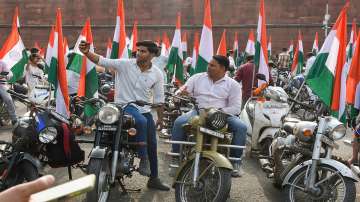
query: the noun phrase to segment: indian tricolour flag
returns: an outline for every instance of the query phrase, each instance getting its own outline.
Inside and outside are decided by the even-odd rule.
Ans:
[[[302,73],[304,62],[304,57],[303,46],[302,37],[300,32],[299,30],[298,41],[295,52],[294,59],[292,63],[291,71],[292,75],[297,75]]]
[[[178,12],[177,17],[176,28],[173,39],[167,66],[170,76],[172,76],[172,82],[178,81],[182,83],[184,83],[183,64],[183,56],[181,38],[181,17],[179,13]]]
[[[268,49],[268,55],[269,59],[271,59],[272,49],[272,40],[271,36],[269,36]]]
[[[106,58],[110,58],[111,55],[112,43],[110,38],[108,38],[107,47],[106,54]]]
[[[238,32],[235,32],[234,39],[233,49],[234,55],[235,66],[238,67],[239,65],[239,53],[240,55],[239,50],[238,36]]]
[[[135,20],[133,27],[132,34],[130,39],[129,50],[130,55],[132,55],[132,53],[137,51],[137,49],[136,44],[138,40],[138,36],[137,25],[138,22]]]
[[[198,56],[199,52],[199,33],[197,32],[195,32],[194,37],[194,45],[192,55],[192,62],[190,72],[190,76],[194,75],[195,73],[195,69]]]
[[[52,25],[51,29],[48,43],[46,51],[45,61],[46,63],[46,67],[44,73],[48,73],[50,68],[52,59],[54,54],[54,44],[55,30],[53,26]]]
[[[258,69],[258,73],[265,75],[267,83],[268,81],[269,83],[269,71],[268,62],[267,41],[266,26],[265,11],[264,0],[260,0],[260,4],[259,15],[257,31],[257,40],[255,46],[255,63]],[[258,86],[262,86],[260,85],[264,83],[264,81],[259,80],[258,82]]]
[[[111,56],[112,59],[123,58],[129,58],[128,53],[126,41],[125,22],[125,15],[124,11],[123,0],[118,0],[117,14],[116,21],[116,25],[114,34],[113,41]]]
[[[187,57],[187,32],[183,32],[182,38],[181,41],[182,47],[183,57],[184,61]]]
[[[352,29],[351,31],[349,43],[348,43],[346,48],[347,56],[347,61],[351,60],[352,56],[353,57],[354,50],[354,46],[357,36],[356,25],[355,18],[352,23]]]
[[[70,52],[69,45],[68,47],[68,42],[66,37],[64,37],[64,45],[65,55],[64,53],[65,59],[65,66],[67,67],[69,61],[68,56],[68,55]]]
[[[348,2],[342,10],[335,24],[329,34],[326,38],[324,43],[316,58],[316,59],[309,72],[306,78],[306,81],[315,94],[317,94],[322,101],[336,114],[333,114],[340,119],[344,110],[341,105],[340,101],[341,97],[341,87],[342,81],[341,76],[343,68],[346,62],[346,42],[347,11],[349,4]]]
[[[217,53],[217,55],[221,55],[226,57],[227,53],[226,40],[226,29],[224,29],[217,51],[216,55]]]
[[[318,32],[316,32],[314,42],[313,43],[312,52],[314,55],[318,55],[317,54],[319,51],[319,47],[318,36]]]
[[[203,25],[200,42],[199,49],[199,54],[197,59],[196,68],[196,73],[205,72],[207,71],[208,62],[209,63],[213,56],[213,41],[212,28],[211,11],[210,0],[204,0],[204,20]]]
[[[166,32],[164,32],[163,35],[163,37],[161,45],[161,55],[167,57],[169,56],[170,52],[170,41],[168,37]]]
[[[247,43],[245,50],[245,54],[247,55],[251,55],[254,56],[255,54],[255,40],[254,31],[252,30],[250,30]]]
[[[13,74],[13,76],[10,81],[11,82],[15,82],[23,77],[24,71],[24,67],[28,60],[28,57],[26,52],[25,47],[21,38],[18,31],[18,25],[19,23],[18,18],[17,7],[13,19],[11,32],[0,51],[0,60],[2,60],[11,70]]]
[[[357,37],[355,50],[353,56],[351,63],[347,80],[347,84],[346,86],[347,90],[346,95],[346,99],[347,103],[353,106],[358,110],[360,110],[360,33]]]
[[[53,49],[50,68],[49,72],[49,76],[48,78],[49,82],[55,86],[56,108],[57,112],[65,117],[69,118],[70,114],[69,109],[69,99],[67,82],[67,78],[65,64],[65,53],[63,41],[62,22],[60,9],[58,9],[57,12],[55,31],[54,36],[54,40]]]
[[[90,52],[94,52],[94,47],[92,34],[91,30],[90,19],[87,19],[84,27],[78,39],[74,48],[74,54],[72,62],[69,66],[69,70],[72,70],[74,74],[79,74],[79,82],[77,95],[80,97],[84,97],[89,98],[97,97],[98,85],[98,79],[94,63],[89,60],[88,58],[83,55],[79,49],[79,45],[81,41],[85,41],[90,44]],[[85,105],[84,112],[85,116],[92,116],[97,111],[90,105]]]
[[[294,44],[293,40],[290,41],[290,45],[288,51],[288,52],[290,56],[290,61],[292,61],[294,57]]]

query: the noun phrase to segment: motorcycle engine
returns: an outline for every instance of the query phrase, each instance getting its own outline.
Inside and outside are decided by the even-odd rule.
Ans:
[[[120,155],[120,160],[118,164],[118,171],[123,174],[125,175],[129,175],[134,167],[134,158],[127,152],[121,152]]]

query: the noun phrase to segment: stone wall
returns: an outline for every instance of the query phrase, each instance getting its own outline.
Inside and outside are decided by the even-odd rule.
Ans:
[[[46,46],[51,25],[55,23],[55,14],[56,8],[61,8],[63,13],[64,34],[68,39],[70,45],[74,44],[87,17],[91,16],[95,45],[99,53],[104,54],[107,38],[112,38],[115,24],[116,8],[116,0],[0,0],[0,47],[9,33],[14,7],[19,6],[20,14],[21,34],[26,46],[31,47],[37,40],[41,46]],[[324,32],[318,24],[322,23],[326,5],[328,1],[332,24],[346,0],[265,0],[266,20],[268,26],[268,35],[272,36],[273,52],[278,53],[282,47],[288,47],[291,39],[296,39],[298,30],[302,30],[305,52],[310,50],[317,30],[322,44]],[[189,35],[188,40],[188,48],[192,47],[193,34],[196,30],[200,32],[203,19],[203,0],[124,0],[127,30],[128,35],[131,35],[132,25],[136,18],[139,23],[139,39],[154,39],[166,32],[172,38],[176,17],[176,12],[182,12],[182,24]],[[259,0],[211,0],[214,41],[214,46],[217,50],[220,36],[225,27],[227,31],[227,37],[228,49],[232,45],[235,31],[239,31],[240,48],[244,49],[250,28],[256,29],[258,13]],[[349,10],[349,23],[354,17],[358,17],[360,9],[360,0],[351,0],[351,6]]]

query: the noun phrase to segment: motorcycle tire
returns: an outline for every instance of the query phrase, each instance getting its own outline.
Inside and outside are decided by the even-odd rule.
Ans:
[[[210,201],[217,202],[221,202],[226,201],[229,195],[231,187],[231,173],[232,171],[230,169],[224,168],[215,167],[217,171],[217,175],[219,178],[219,187],[217,190],[216,196],[211,200],[209,200]],[[193,165],[193,161],[191,161],[184,166],[178,177],[178,181],[180,181],[180,183],[176,183],[175,188],[175,194],[176,202],[189,202],[193,201],[194,198],[190,197],[191,198],[184,198],[183,194],[182,193],[185,186],[189,186],[193,186],[192,183],[188,184],[190,183],[185,179],[189,176],[191,180],[190,182],[192,182],[192,177],[193,171],[192,167]],[[211,161],[212,160],[201,158],[199,166],[202,162],[206,161],[210,161],[210,163],[215,163]],[[203,170],[200,169],[199,173],[202,173]],[[206,185],[202,186],[206,188]],[[207,198],[206,201],[208,201],[208,200]]]
[[[91,158],[89,161],[87,168],[87,174],[95,174],[96,178],[96,181],[94,189],[86,194],[86,201],[89,202],[106,201],[109,196],[110,190],[110,186],[109,182],[110,172],[108,162],[106,159],[101,159]],[[101,201],[100,199],[101,196]]]
[[[299,186],[297,183],[298,182],[302,184],[304,183],[300,181],[297,180],[304,178],[307,172],[308,167],[305,166],[299,170],[290,178],[289,183],[285,188],[286,200],[284,201],[289,202],[293,202],[297,201],[297,200],[293,198],[292,190],[298,190],[298,188],[293,188],[293,186],[288,185],[290,184]],[[356,189],[354,180],[347,177],[342,176],[339,172],[338,175],[344,183],[344,190],[345,188],[344,194],[344,198],[341,200],[334,199],[330,199],[330,200],[347,202],[348,201],[355,201],[356,197]],[[335,168],[331,166],[323,164],[319,164],[321,165],[318,165],[317,170],[324,169],[329,171],[326,172],[332,171],[335,173],[339,171]],[[336,184],[338,183],[333,182],[330,182],[330,184]],[[304,185],[300,186],[301,188]],[[310,199],[309,197],[308,200]]]
[[[40,176],[38,170],[32,163],[26,160],[25,160],[16,165],[15,169],[7,178],[5,184],[6,184],[6,188],[9,188],[25,182],[29,182],[38,179]]]

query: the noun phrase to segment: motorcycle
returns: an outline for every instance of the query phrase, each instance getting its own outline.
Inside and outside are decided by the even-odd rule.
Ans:
[[[355,184],[358,180],[357,178],[347,166],[340,161],[333,157],[332,153],[333,149],[337,149],[339,147],[335,141],[341,139],[345,136],[346,130],[345,126],[334,117],[323,116],[319,118],[319,123],[307,122],[304,121],[287,125],[288,130],[292,130],[297,142],[305,148],[300,154],[303,156],[307,156],[311,155],[311,159],[303,161],[301,161],[288,172],[285,175],[282,185],[285,189],[287,201],[317,200],[344,201],[355,201],[356,191]],[[310,151],[311,152],[304,155],[303,154]]]
[[[190,119],[188,123],[183,126],[188,137],[187,141],[176,141],[168,140],[166,143],[181,145],[180,153],[167,153],[172,156],[178,156],[181,163],[177,170],[174,180],[173,185],[175,192],[176,201],[180,202],[190,201],[201,198],[207,201],[225,201],[228,197],[231,187],[231,173],[233,169],[229,155],[229,148],[235,148],[239,149],[244,147],[235,145],[231,145],[232,134],[227,132],[227,117],[230,115],[213,108],[200,110],[194,98],[189,101],[194,105],[194,109],[197,111],[197,115]],[[177,99],[185,99],[178,96]],[[224,148],[219,152],[218,148]],[[227,155],[221,154],[227,152]]]
[[[246,140],[250,140],[251,152],[258,155],[260,163],[263,169],[266,171],[272,172],[269,168],[269,148],[271,144],[275,134],[281,126],[282,122],[281,123],[282,118],[288,114],[290,108],[287,102],[288,96],[285,92],[281,87],[273,87],[265,84],[255,90],[254,93],[255,96],[249,99],[245,105],[240,115],[240,119],[244,122],[247,127],[247,134],[249,138]],[[256,77],[261,80],[265,80],[265,76],[261,74],[257,74]]]
[[[74,131],[73,131],[77,123],[82,120],[75,119],[77,120],[68,119],[59,114],[53,109],[49,107],[46,108],[38,105],[25,99],[20,94],[13,93],[13,96],[15,96],[25,104],[27,105],[30,111],[18,119],[18,123],[12,132],[12,143],[19,151],[28,153],[40,161],[44,165],[48,165],[53,168],[64,167],[68,168],[69,179],[72,179],[71,166],[80,164],[84,159],[84,151],[80,149],[79,145],[75,140]]]
[[[131,102],[125,105],[121,105],[114,103],[108,103],[99,110],[95,123],[96,127],[95,132],[95,139],[93,148],[89,156],[89,162],[87,168],[87,174],[96,174],[96,181],[94,190],[87,193],[86,200],[89,201],[105,201],[108,199],[111,189],[117,179],[124,193],[128,191],[123,182],[125,177],[132,177],[134,171],[137,171],[136,165],[134,164],[134,160],[137,155],[137,147],[146,146],[141,142],[135,142],[131,139],[137,134],[135,127],[135,119],[130,115],[124,112],[124,108],[129,105],[134,104],[140,106],[149,105],[147,106],[157,107],[154,105],[140,101],[135,102]]]
[[[174,94],[170,92],[165,92],[165,101],[163,117],[163,127],[160,132],[159,137],[166,138],[170,138],[171,136],[171,131],[173,127],[173,123],[175,122],[176,118],[185,113],[191,110],[193,107],[191,104],[183,100],[178,99],[174,99],[173,96]]]

